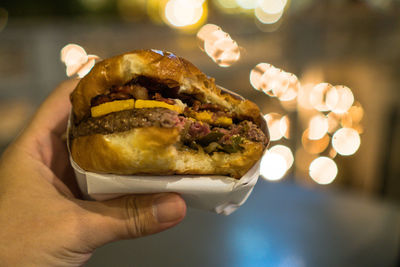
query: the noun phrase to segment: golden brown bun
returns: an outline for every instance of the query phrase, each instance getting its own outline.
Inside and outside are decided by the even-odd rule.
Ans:
[[[235,178],[239,178],[247,172],[262,155],[264,148],[262,144],[247,141],[242,145],[245,149],[241,152],[233,153],[229,154],[221,152],[216,152],[211,155],[201,151],[187,150],[179,150],[176,145],[179,139],[179,133],[178,129],[170,129],[155,127],[148,127],[146,128],[136,128],[129,131],[103,135],[98,134],[76,138],[72,140],[71,151],[74,161],[82,168],[88,171],[121,174],[151,174],[156,175],[179,174],[206,174],[229,175]]]
[[[259,123],[259,109],[254,103],[248,100],[240,100],[228,94],[223,93],[216,87],[214,79],[208,77],[190,62],[171,53],[155,50],[139,50],[106,59],[96,64],[93,68],[80,82],[74,91],[71,95],[71,100],[76,121],[79,122],[84,118],[90,114],[90,102],[93,97],[105,93],[112,85],[122,85],[128,82],[134,78],[141,75],[157,79],[161,82],[181,87],[179,93],[194,94],[201,102],[216,104],[222,106],[232,112],[239,118],[250,118],[257,123]]]

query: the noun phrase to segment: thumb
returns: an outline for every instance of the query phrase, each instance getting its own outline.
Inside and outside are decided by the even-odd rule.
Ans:
[[[156,233],[169,228],[179,223],[185,217],[186,211],[186,205],[183,199],[179,195],[172,193],[163,193],[161,194],[137,195],[126,196],[121,198],[100,202],[84,201],[85,208],[89,210],[89,214],[85,219],[84,235],[90,247],[94,249],[110,242],[122,239],[129,239]]]

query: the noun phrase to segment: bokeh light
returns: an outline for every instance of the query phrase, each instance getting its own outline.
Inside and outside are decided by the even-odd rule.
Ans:
[[[203,6],[204,0],[171,0],[166,3],[165,9],[165,16],[168,23],[174,27],[183,27],[192,25],[197,23],[201,18],[203,14]]]
[[[312,89],[310,93],[310,99],[309,101],[312,106],[316,109],[320,111],[326,111],[330,110],[326,103],[326,99],[328,91],[332,88],[332,85],[328,83],[322,83],[315,85]]]
[[[253,9],[257,6],[257,2],[260,0],[236,0],[238,6],[239,6],[244,9]]]
[[[93,67],[96,59],[99,59],[99,57],[95,55],[87,55],[87,54],[83,47],[76,44],[68,44],[62,48],[60,55],[62,61],[66,66],[66,73],[68,77],[70,77],[77,74],[81,78],[85,76]]]
[[[343,86],[341,85],[337,86],[331,87],[326,96],[326,102],[327,106],[329,106],[332,111],[338,114],[342,114],[348,111],[353,104],[354,100],[354,97],[352,92],[349,87]]]
[[[265,63],[258,63],[250,72],[250,82],[253,87],[257,90],[261,91],[271,96],[278,97],[282,101],[288,101],[293,100],[297,97],[297,93],[299,85],[299,81],[295,75],[284,71],[269,64]]]
[[[313,140],[309,139],[309,129],[306,129],[303,133],[301,141],[303,146],[306,151],[312,154],[317,154],[322,152],[328,147],[330,140],[330,139],[329,135],[325,134],[322,138],[317,140]]]
[[[205,51],[209,57],[221,67],[229,67],[240,59],[240,49],[236,41],[231,38],[230,35],[225,32],[219,27],[213,24],[207,24],[198,30],[197,37],[201,49]]]
[[[269,152],[272,153],[282,155],[286,162],[286,171],[291,168],[292,164],[293,166],[294,159],[292,151],[287,146],[281,145],[275,145],[269,149]]]
[[[341,155],[345,156],[354,154],[358,149],[360,145],[361,142],[360,137],[357,131],[351,128],[341,128],[335,132],[332,138],[332,145],[335,150]]]
[[[332,183],[335,178],[336,178],[338,171],[338,169],[336,163],[331,159],[327,157],[319,157],[317,158],[311,162],[309,169],[309,174],[312,179],[319,184],[323,184],[324,185]]]
[[[281,120],[282,116],[280,114],[276,113],[269,113],[264,116],[267,122],[268,128],[270,135],[270,140],[272,141],[276,141],[282,138],[283,135],[281,131]]]
[[[286,115],[280,119],[280,131],[281,135],[287,139],[291,138],[290,137],[290,121],[288,116]]]
[[[272,181],[276,181],[282,178],[286,172],[287,168],[287,162],[284,156],[280,154],[267,151],[264,155],[261,161],[260,166],[260,173],[262,177],[268,180]]]
[[[259,0],[254,10],[254,12],[256,17],[261,23],[266,24],[272,24],[277,22],[282,17],[287,1],[285,0]]]
[[[328,132],[332,134],[333,133],[338,129],[340,125],[340,121],[341,119],[339,115],[334,113],[335,112],[331,112],[327,114],[328,126]]]
[[[310,119],[309,126],[309,134],[308,138],[311,140],[318,140],[320,139],[327,133],[328,129],[328,121],[327,117],[322,114],[319,114],[314,116]]]

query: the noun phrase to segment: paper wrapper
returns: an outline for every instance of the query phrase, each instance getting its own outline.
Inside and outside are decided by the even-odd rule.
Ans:
[[[229,215],[233,212],[245,202],[251,193],[259,177],[260,159],[241,179],[236,179],[226,176],[198,175],[177,175],[161,176],[139,175],[120,175],[96,173],[86,171],[80,168],[73,160],[70,155],[71,164],[74,170],[79,187],[85,199],[105,200],[114,198],[129,194],[172,192],[179,193],[184,199],[187,205],[191,207],[215,212],[219,214]],[[261,114],[262,120],[262,129],[268,137],[268,132],[265,120]],[[242,99],[242,97],[226,89],[222,88],[220,89]],[[71,124],[71,117],[68,123],[68,134]]]

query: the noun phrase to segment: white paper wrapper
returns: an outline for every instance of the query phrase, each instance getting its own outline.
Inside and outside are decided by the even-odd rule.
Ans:
[[[172,192],[179,193],[185,200],[188,206],[204,210],[212,211],[220,214],[229,215],[244,203],[252,191],[259,177],[260,160],[240,179],[236,179],[226,176],[186,175],[156,176],[142,175],[123,175],[103,174],[88,172],[80,168],[73,160],[70,155],[70,160],[76,176],[78,184],[85,198],[97,200],[105,200],[114,198],[129,194]],[[268,135],[268,132],[264,118],[263,120],[262,130]],[[237,97],[242,98],[242,97],[222,88],[221,89]],[[71,122],[69,119],[68,128],[69,132]]]

